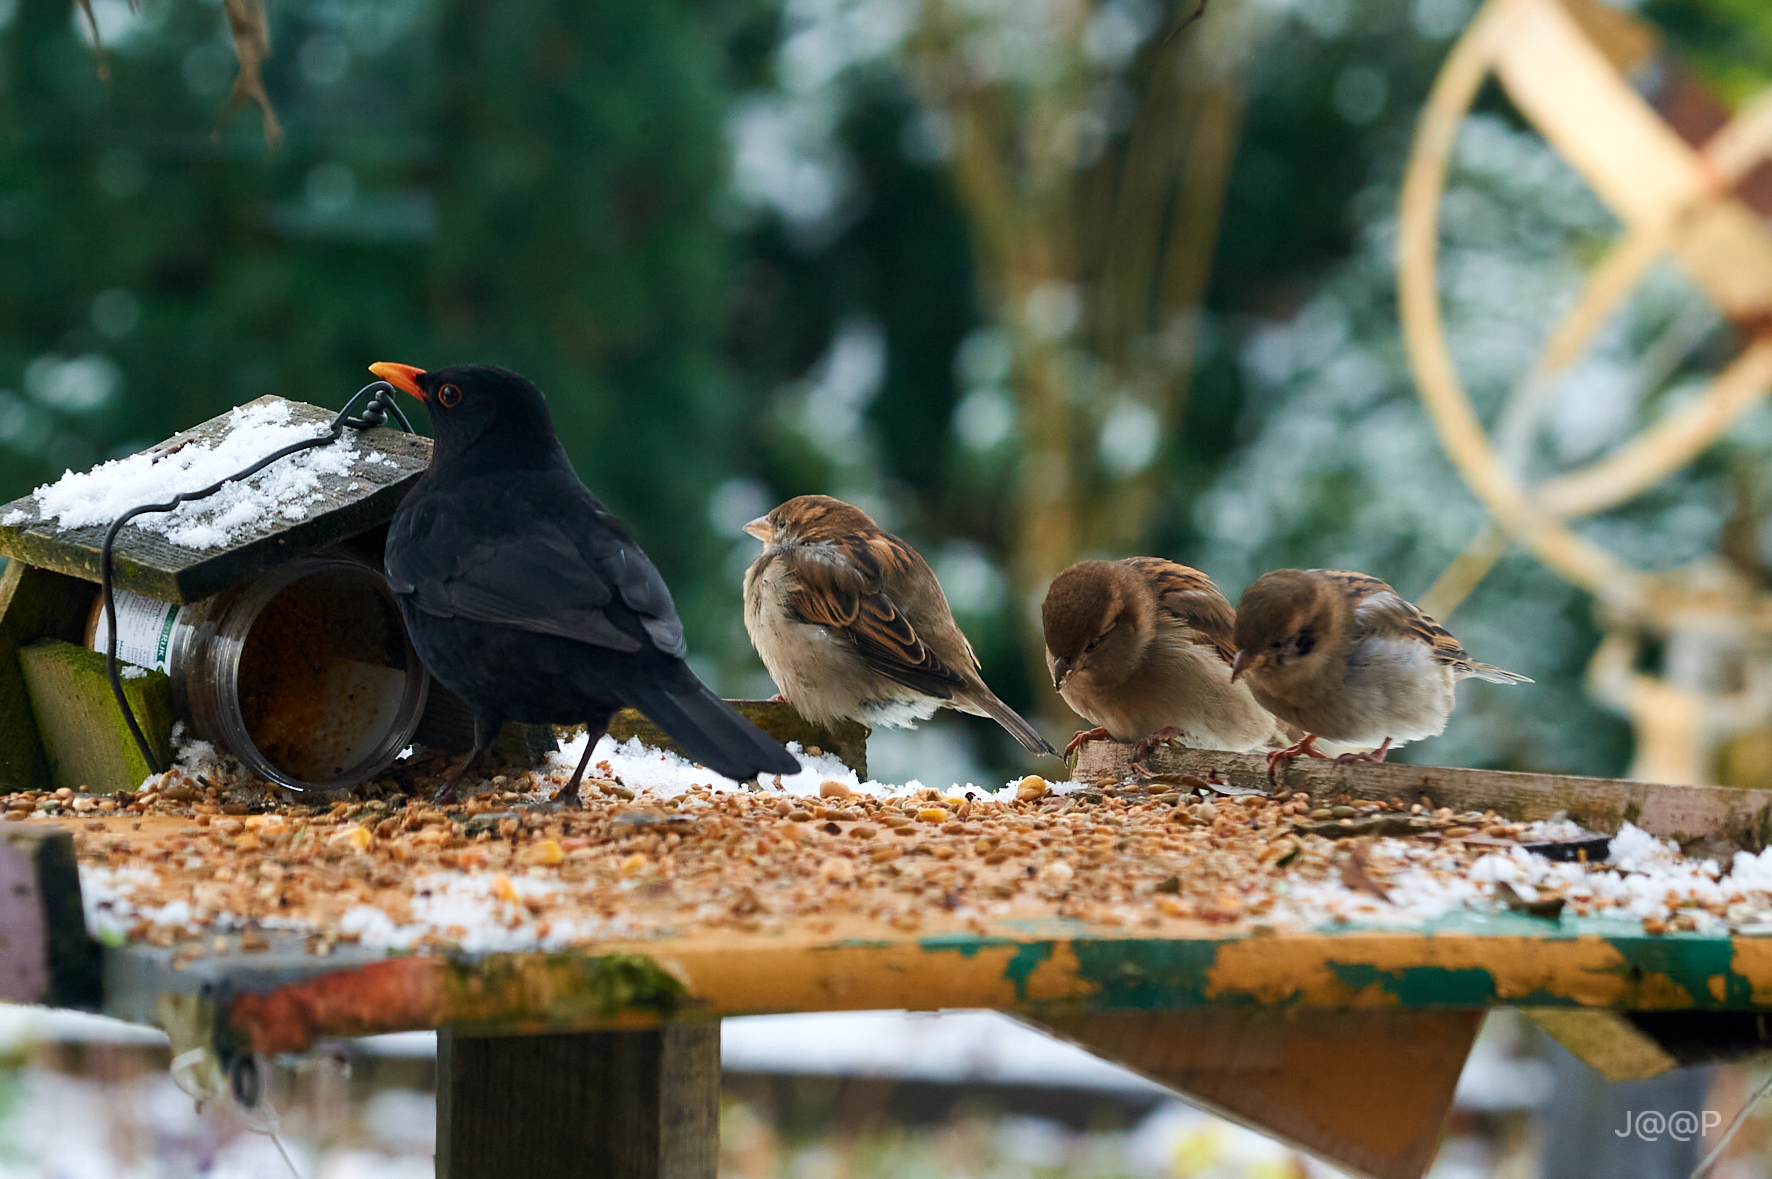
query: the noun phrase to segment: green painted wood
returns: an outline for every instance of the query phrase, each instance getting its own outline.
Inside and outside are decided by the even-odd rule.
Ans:
[[[12,560],[0,575],[0,792],[53,788],[49,762],[38,733],[22,668],[17,657],[20,648],[45,637],[78,642],[97,589],[90,582]]]
[[[18,657],[53,785],[84,793],[106,793],[135,789],[151,772],[130,732],[107,679],[105,656],[86,647],[48,638],[19,649]],[[164,673],[126,666],[134,675],[121,678],[125,698],[161,766],[171,765],[173,709],[171,680]]]
[[[424,437],[382,427],[353,434],[358,451],[379,461],[357,461],[347,474],[320,476],[320,498],[301,520],[274,519],[228,547],[198,551],[171,544],[158,535],[126,526],[114,550],[114,575],[119,587],[173,602],[190,603],[252,579],[293,557],[334,544],[388,522],[411,486],[428,465],[432,442]],[[22,512],[22,522],[0,525],[0,554],[90,581],[99,581],[99,551],[106,527],[102,524],[67,530],[41,518],[34,497],[27,496],[0,507],[0,519]],[[225,436],[231,425],[226,413],[158,444],[146,453],[167,453],[191,441],[211,441]],[[290,421],[325,426],[337,411],[289,401]],[[266,396],[248,404],[260,405],[283,400]]]
[[[860,722],[844,721],[828,726],[815,724],[802,717],[790,704],[780,701],[729,701],[735,709],[764,731],[782,742],[797,741],[805,748],[816,747],[835,755],[863,780],[867,779],[866,742],[871,730]],[[683,754],[682,748],[639,712],[629,709],[616,714],[609,726],[610,735],[619,742],[638,736],[645,744]]]

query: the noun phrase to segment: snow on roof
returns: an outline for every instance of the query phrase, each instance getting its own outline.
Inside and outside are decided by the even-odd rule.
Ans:
[[[291,404],[273,401],[240,407],[230,412],[227,435],[213,442],[192,439],[170,450],[155,449],[106,462],[87,472],[66,472],[59,480],[36,488],[33,494],[40,515],[66,529],[105,524],[138,505],[161,502],[223,480],[282,447],[323,434],[324,427],[311,422],[291,422]],[[161,535],[174,544],[195,550],[220,548],[266,528],[269,523],[304,520],[312,506],[323,501],[322,476],[348,477],[357,464],[392,460],[357,448],[349,431],[338,442],[283,458],[243,483],[231,483],[207,500],[183,504],[172,512],[137,516],[130,526]],[[23,509],[14,509],[0,523],[16,525],[30,518]]]

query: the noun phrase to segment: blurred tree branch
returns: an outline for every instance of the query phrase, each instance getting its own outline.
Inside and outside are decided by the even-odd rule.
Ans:
[[[1013,343],[1022,457],[1014,488],[1015,519],[1010,578],[1032,677],[1045,683],[1043,646],[1034,606],[1049,580],[1082,555],[1125,555],[1138,549],[1162,480],[1161,441],[1181,425],[1202,300],[1244,103],[1240,43],[1248,38],[1237,5],[1221,5],[1186,38],[1145,36],[1140,52],[1118,68],[1087,50],[1092,24],[1107,7],[1079,0],[1051,5],[1040,43],[1018,70],[1004,67],[1006,25],[1027,15],[983,17],[942,0],[923,0],[909,47],[913,76],[925,105],[945,118],[952,133],[951,165],[960,199],[972,224],[981,287],[993,315]],[[1129,127],[1117,134],[1099,109],[1129,88],[1136,101]],[[1064,715],[1055,695],[1046,691],[1046,712]]]
[[[266,148],[275,149],[284,141],[282,129],[263,84],[262,63],[270,54],[269,25],[264,0],[221,0],[239,70],[231,90],[227,109],[232,110],[245,101],[251,101],[261,112]],[[91,35],[94,66],[101,81],[110,82],[110,71],[97,18],[89,0],[72,0],[74,8],[84,19]],[[138,10],[140,0],[128,0],[131,11]]]

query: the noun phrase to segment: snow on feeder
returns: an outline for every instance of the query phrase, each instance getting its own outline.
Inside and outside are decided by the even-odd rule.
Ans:
[[[429,462],[430,440],[391,429],[346,429],[338,442],[287,457],[205,499],[163,514],[139,515],[119,531],[113,553],[123,694],[162,766],[170,761],[172,725],[178,719],[270,782],[297,788],[350,786],[385,770],[414,739],[450,753],[468,748],[465,708],[431,683],[411,646],[381,574],[381,550],[392,513]],[[0,788],[106,792],[134,788],[150,771],[106,682],[100,571],[101,542],[112,520],[133,508],[226,479],[283,446],[325,433],[335,413],[318,407],[266,396],[136,454],[62,479],[0,508],[0,552],[11,558],[0,583]],[[543,745],[542,735],[523,734],[521,746]]]

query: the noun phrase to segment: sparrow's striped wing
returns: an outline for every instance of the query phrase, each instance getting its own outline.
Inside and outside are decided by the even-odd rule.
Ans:
[[[1126,560],[1152,586],[1163,610],[1184,624],[1193,641],[1212,649],[1229,665],[1234,658],[1236,649],[1234,638],[1235,614],[1233,608],[1207,576],[1191,567],[1159,558],[1138,557]]]
[[[928,695],[949,700],[967,681],[941,661],[919,636],[906,613],[884,588],[888,576],[903,573],[922,560],[909,546],[883,532],[845,537],[841,542],[806,546],[796,555],[792,569],[795,587],[787,597],[787,609],[801,621],[842,631],[865,664],[889,679]]]
[[[1352,638],[1355,643],[1371,638],[1416,641],[1426,646],[1433,662],[1451,668],[1459,678],[1476,677],[1499,683],[1531,682],[1528,678],[1474,660],[1451,633],[1437,621],[1403,598],[1388,584],[1371,576],[1352,571],[1320,570],[1315,571],[1329,578],[1353,603],[1355,624]]]

